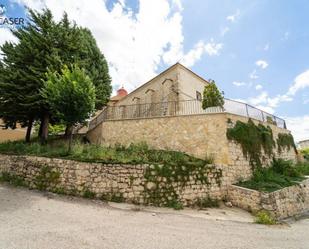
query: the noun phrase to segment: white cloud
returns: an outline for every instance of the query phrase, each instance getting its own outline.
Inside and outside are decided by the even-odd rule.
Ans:
[[[8,28],[0,28],[0,46],[1,46],[7,41],[16,42],[17,40],[12,34]],[[0,61],[3,57],[1,53],[1,50],[0,52]]]
[[[267,68],[268,67],[268,63],[264,60],[258,60],[257,62],[256,60],[256,65],[262,68],[263,69]]]
[[[268,51],[270,47],[270,45],[268,44],[266,44],[263,49],[264,51]]]
[[[235,13],[226,17],[226,20],[231,21],[229,22],[234,22],[239,18],[240,14],[240,10],[238,9]]]
[[[255,79],[259,78],[256,71],[257,70],[253,70],[249,75],[249,76],[251,79]]]
[[[245,86],[247,84],[244,82],[233,81],[232,84],[238,87],[243,86]]]
[[[16,38],[12,35],[11,31],[7,28],[0,28],[0,46],[4,44],[6,42],[4,41],[9,41],[16,42]]]
[[[219,55],[219,51],[222,49],[223,45],[224,44],[219,43],[215,43],[212,38],[210,42],[206,44],[202,41],[200,41],[196,44],[195,45],[193,49],[192,49],[186,54],[181,58],[180,62],[184,64],[185,66],[190,67],[194,65],[196,61],[198,61],[204,53],[206,53],[210,56],[217,55]],[[182,52],[178,55],[181,56]],[[164,56],[163,59],[165,58]]]
[[[220,51],[223,47],[223,44],[221,43],[215,43],[212,38],[211,41],[205,45],[205,51],[209,56],[218,55]]]
[[[158,0],[154,1],[144,0],[140,0],[138,13],[134,13],[128,6],[126,1],[116,1],[109,11],[107,8],[104,0],[92,0],[90,4],[88,0],[68,0],[64,1],[56,0],[15,0],[20,4],[39,10],[45,7],[49,8],[52,12],[58,21],[65,10],[68,14],[69,18],[73,20],[79,25],[89,28],[92,32],[97,41],[99,47],[106,57],[109,64],[110,72],[113,81],[113,85],[117,84],[124,85],[128,90],[132,90],[156,75],[158,67],[162,62],[168,65],[174,64],[182,59],[186,61],[188,65],[192,66],[205,52],[209,55],[217,55],[222,47],[222,43],[215,43],[211,41],[207,43],[203,41],[196,43],[188,53],[185,52],[183,46],[184,39],[182,27],[182,6],[180,0]]]
[[[265,91],[262,92],[262,93],[255,97],[249,98],[248,101],[250,104],[255,105],[266,103],[267,103],[268,93]]]
[[[270,97],[267,91],[264,91],[255,97],[248,98],[247,102],[257,107],[270,113],[274,113],[276,107],[277,108],[281,102],[289,102],[293,100],[291,97],[285,94],[286,95],[277,95],[274,97]]]
[[[293,136],[296,141],[300,141],[309,138],[309,115],[303,115],[305,116],[286,117],[283,118],[286,120],[287,128],[292,131]]]
[[[257,90],[259,90],[263,89],[263,86],[259,84],[255,86],[256,91]]]
[[[309,70],[306,71],[300,74],[295,78],[294,82],[290,88],[289,89],[287,94],[290,95],[294,95],[300,90],[309,87]]]

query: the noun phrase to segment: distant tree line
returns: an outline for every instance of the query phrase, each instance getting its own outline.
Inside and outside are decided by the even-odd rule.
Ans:
[[[74,23],[70,22],[65,12],[60,22],[55,21],[50,10],[44,9],[41,13],[29,9],[29,19],[26,25],[11,31],[16,38],[18,42],[6,42],[0,48],[2,56],[0,63],[0,118],[4,121],[7,128],[16,128],[17,122],[27,128],[26,141],[30,141],[31,130],[35,121],[40,123],[38,135],[43,143],[47,141],[49,124],[66,124],[66,135],[71,135],[73,125],[88,118],[94,110],[102,108],[108,101],[112,90],[111,81],[108,70],[108,65],[104,56],[100,51],[93,36],[89,30],[78,26]]]

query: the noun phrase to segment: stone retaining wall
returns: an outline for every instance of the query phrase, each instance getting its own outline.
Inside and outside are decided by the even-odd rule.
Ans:
[[[307,179],[298,184],[284,188],[273,192],[267,193],[257,191],[233,185],[228,187],[228,197],[232,204],[238,207],[242,208],[246,210],[255,212],[261,210],[266,210],[273,214],[276,218],[281,219],[304,213],[309,211],[309,179]]]
[[[194,156],[202,158],[209,156],[213,157],[216,165],[224,165],[229,168],[228,170],[234,177],[234,183],[241,179],[245,180],[250,178],[252,174],[251,166],[248,159],[243,154],[241,145],[227,139],[226,134],[228,128],[232,128],[238,120],[243,122],[247,122],[248,118],[242,116],[226,113],[213,113],[209,114],[165,117],[138,119],[118,120],[112,120],[103,122],[94,129],[88,132],[87,136],[91,143],[104,145],[105,146],[120,144],[127,146],[133,143],[145,142],[153,148],[181,151]],[[276,146],[273,150],[273,155],[269,156],[262,152],[261,160],[265,166],[269,165],[273,157],[287,159],[296,161],[296,154],[294,148],[286,149],[279,153]],[[274,140],[276,140],[279,133],[289,134],[290,131],[278,127],[272,124],[264,123],[257,120],[253,120],[256,124],[261,123],[266,126],[270,126],[273,132]]]
[[[168,201],[177,200],[186,206],[193,205],[197,199],[210,196],[212,198],[221,199],[227,188],[226,180],[222,175],[222,170],[212,165],[207,166],[204,175],[208,178],[203,180],[197,172],[192,172],[188,180],[184,182],[176,179],[178,177],[172,176],[169,180],[165,177],[156,175],[156,170],[161,165],[142,165],[87,163],[68,160],[28,156],[0,155],[0,173],[7,173],[14,177],[19,179],[22,183],[31,188],[41,189],[60,193],[89,196],[111,200],[118,200],[141,204],[166,205]],[[174,179],[171,183],[170,179]]]

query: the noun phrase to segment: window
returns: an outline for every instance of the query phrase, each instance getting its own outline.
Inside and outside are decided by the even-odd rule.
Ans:
[[[200,92],[198,91],[196,91],[196,98],[198,101],[202,101],[202,96]]]

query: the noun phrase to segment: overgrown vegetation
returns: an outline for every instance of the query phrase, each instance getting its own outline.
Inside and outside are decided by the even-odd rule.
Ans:
[[[0,143],[0,153],[9,154],[41,156],[55,158],[62,158],[80,161],[89,162],[116,163],[130,163],[134,164],[145,163],[159,163],[168,165],[169,164],[186,166],[204,165],[212,162],[209,159],[205,160],[199,159],[181,152],[164,150],[156,150],[149,148],[146,143],[132,144],[127,147],[119,145],[116,145],[112,147],[105,147],[96,145],[86,144],[76,138],[73,143],[71,153],[68,153],[65,140],[54,139],[49,141],[48,145],[42,145],[38,142],[33,142],[29,144],[19,141]]]
[[[107,147],[85,144],[78,140],[74,142],[70,153],[68,153],[66,146],[66,141],[56,139],[51,141],[46,145],[42,145],[37,142],[27,144],[23,142],[9,142],[0,144],[0,153],[23,155],[29,155],[69,159],[87,162],[116,163],[137,164],[149,164],[150,166],[146,168],[144,176],[145,177],[144,194],[145,204],[150,204],[158,206],[162,206],[171,207],[175,209],[182,209],[182,203],[178,196],[180,191],[189,184],[201,184],[210,185],[209,174],[218,185],[221,185],[222,170],[212,165],[212,159],[207,158],[201,159],[193,157],[181,152],[162,150],[156,150],[149,148],[146,143],[132,144],[128,147],[117,145],[113,147]],[[35,180],[37,187],[42,190],[50,189],[49,190],[63,193],[63,189],[57,189],[56,184],[60,174],[47,166],[43,166],[39,175]],[[123,202],[123,196],[118,193],[110,193],[102,196],[101,199],[109,201],[119,202]],[[94,198],[96,195],[86,188],[81,194],[87,198]],[[197,206],[205,206],[210,205],[210,199],[198,200]],[[135,180],[132,176],[131,183]]]
[[[0,172],[0,182],[7,182],[15,186],[27,186],[27,185],[22,177],[10,174],[11,173],[6,172],[2,172],[1,174]]]
[[[305,148],[307,149],[303,149],[300,151],[304,157],[305,160],[309,162],[309,148]]]
[[[273,153],[273,149],[275,145],[275,142],[273,138],[273,134],[271,129],[269,126],[265,127],[265,126],[261,124],[255,125],[253,121],[250,118],[247,123],[241,122],[242,121],[237,121],[234,127],[227,129],[227,138],[236,142],[240,144],[244,155],[249,161],[253,169],[262,166],[261,157],[262,159],[262,148],[266,154],[270,157]]]
[[[276,220],[274,219],[270,213],[264,210],[262,211],[260,211],[256,214],[255,223],[269,225],[274,225],[276,224]]]
[[[47,188],[51,186],[55,187],[59,181],[60,173],[57,171],[53,170],[50,166],[46,165],[44,165],[41,169],[39,175],[35,178],[35,182],[36,186],[39,190],[47,190]]]
[[[291,161],[280,159],[276,160],[274,159],[270,168],[258,168],[254,170],[252,179],[244,182],[239,182],[238,185],[240,186],[265,192],[271,192],[279,189],[297,184],[297,183],[305,178],[303,176],[309,173],[309,164],[294,165]]]
[[[280,154],[283,150],[287,149],[290,150],[292,147],[297,152],[295,143],[294,142],[293,136],[291,134],[279,133],[278,136],[277,141],[277,145],[278,151]]]
[[[180,202],[178,194],[187,184],[200,184],[209,185],[210,183],[209,175],[212,174],[217,184],[221,185],[222,170],[218,169],[211,165],[212,161],[211,159],[204,160],[198,159],[193,160],[189,157],[174,157],[174,159],[170,161],[162,161],[162,163],[155,163],[148,167],[144,176],[146,180],[144,197],[146,204],[150,204],[158,206],[164,206],[176,208]]]

